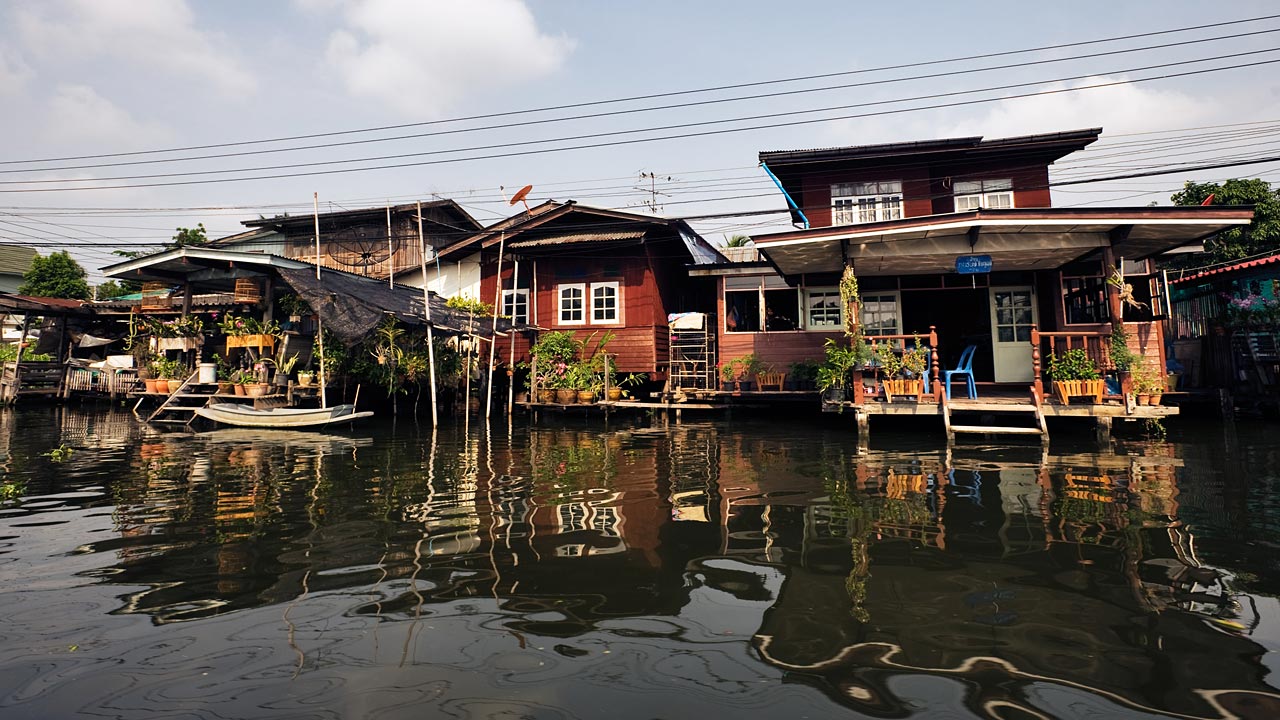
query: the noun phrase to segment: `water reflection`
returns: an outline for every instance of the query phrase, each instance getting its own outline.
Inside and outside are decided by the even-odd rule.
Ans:
[[[747,423],[602,430],[582,427],[489,429],[380,428],[367,437],[256,431],[151,436],[117,415],[60,414],[60,433],[46,441],[99,449],[53,478],[32,451],[3,448],[5,476],[24,475],[44,485],[0,514],[0,568],[26,590],[0,593],[0,610],[14,620],[1,632],[0,685],[16,688],[0,706],[36,717],[108,702],[121,715],[224,702],[236,717],[324,709],[335,717],[522,714],[539,717],[594,717],[604,702],[622,716],[830,714],[837,705],[879,718],[961,711],[992,718],[1170,713],[1196,717],[1277,717],[1257,599],[1196,551],[1199,536],[1232,532],[1210,520],[1224,503],[1201,445],[1143,444],[1128,454],[889,450],[858,456],[840,429]],[[22,434],[24,418],[2,414],[11,435]],[[192,672],[212,675],[212,685],[191,684]],[[20,669],[46,662],[38,677]]]

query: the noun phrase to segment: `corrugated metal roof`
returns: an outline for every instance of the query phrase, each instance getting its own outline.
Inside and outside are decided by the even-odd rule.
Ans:
[[[19,275],[24,274],[30,269],[32,260],[38,252],[32,248],[13,245],[1,245],[0,250],[0,273],[5,273]]]
[[[604,242],[641,239],[645,234],[646,230],[630,230],[626,231],[563,233],[511,242],[509,246],[514,249],[521,248],[582,243]]]
[[[1251,268],[1280,262],[1280,253],[1269,256],[1227,265],[1222,267],[1205,270],[1171,280],[1175,284],[1187,282],[1207,277]]]
[[[979,150],[1033,144],[1045,144],[1075,142],[1086,145],[1093,141],[1102,131],[1101,127],[1078,130],[1000,138],[986,140],[981,136],[977,136],[890,143],[793,150],[765,151],[759,152],[759,161],[771,164],[852,159],[863,157],[875,157],[887,154],[907,154],[969,149]]]

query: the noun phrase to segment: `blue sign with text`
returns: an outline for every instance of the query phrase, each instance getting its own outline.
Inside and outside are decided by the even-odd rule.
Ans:
[[[969,256],[961,256],[956,259],[956,272],[960,274],[978,274],[991,272],[993,264],[991,256],[987,255],[973,255]]]

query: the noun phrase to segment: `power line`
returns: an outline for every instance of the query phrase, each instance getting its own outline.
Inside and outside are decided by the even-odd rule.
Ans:
[[[1280,61],[1275,59],[1212,68],[1065,88],[970,100],[864,113],[671,135],[510,152],[355,168],[349,168],[245,177],[78,187],[0,189],[0,193],[56,192],[193,185],[303,177],[445,164],[534,155],[735,133],[886,115],[989,103],[1013,99],[1068,93],[1204,74],[1273,64]],[[1067,78],[1058,80],[1016,84],[991,88],[845,106],[849,108],[967,94],[1077,79]],[[1137,70],[1173,66],[1224,58],[1279,51],[1278,48],[1203,59],[1151,66]],[[591,135],[581,137],[600,137],[658,131],[666,128],[646,128]],[[495,148],[568,141],[576,138],[558,139],[513,143],[491,146]],[[668,126],[672,128],[692,127],[741,121],[742,117],[733,119]],[[839,109],[832,108],[765,115],[756,118],[780,117]],[[409,157],[459,151],[455,150],[435,153],[417,153],[391,157]],[[184,176],[190,173],[177,173],[150,177],[167,177]],[[210,171],[202,174],[210,174],[229,171]],[[27,181],[27,184],[45,181]]]
[[[358,134],[470,121],[646,100],[823,79],[986,59],[1165,35],[1258,22],[1280,18],[1280,14],[1274,14],[1163,30],[1005,51],[852,70],[667,92],[631,96],[604,100],[588,101],[520,110],[505,111],[438,120],[262,139],[126,152],[20,160],[0,161],[0,165],[41,162],[55,162],[144,155],[274,143]]]
[[[44,172],[173,163],[321,149],[461,134],[492,130],[509,129],[642,113],[816,93],[940,78],[1066,62],[1234,39],[1280,32],[1280,28],[1257,31],[1079,55],[903,77],[715,99],[541,119],[379,138],[271,149],[257,149],[239,152],[210,154],[171,158],[49,167],[41,167],[0,170],[0,174]],[[256,169],[276,169],[301,165],[264,166]],[[351,159],[343,162],[359,162],[365,159]],[[387,159],[383,156],[366,159]],[[60,182],[56,179],[47,182]]]

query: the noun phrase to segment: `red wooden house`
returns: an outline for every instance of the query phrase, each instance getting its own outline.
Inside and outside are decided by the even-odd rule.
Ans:
[[[668,313],[711,310],[715,303],[711,283],[688,283],[688,267],[696,263],[713,263],[725,259],[683,221],[549,201],[492,225],[458,242],[437,247],[437,259],[427,275],[430,286],[461,286],[465,293],[468,283],[450,281],[449,274],[465,275],[468,267],[478,267],[478,282],[471,285],[484,303],[500,301],[501,313],[533,327],[533,332],[514,336],[515,360],[528,360],[528,348],[539,330],[572,331],[578,339],[599,338],[609,331],[615,335],[607,350],[615,356],[617,370],[624,373],[646,373],[659,380],[668,367]],[[497,353],[504,364],[512,358],[511,338],[499,340]]]
[[[718,309],[721,359],[752,353],[763,361],[781,365],[807,358],[821,359],[824,339],[841,336],[844,318],[836,283],[846,266],[854,267],[861,289],[860,323],[867,335],[927,334],[935,327],[940,366],[950,367],[968,345],[976,346],[975,372],[979,382],[1028,384],[1033,378],[1032,331],[1045,336],[1044,353],[1070,336],[1105,368],[1112,320],[1122,315],[1134,349],[1163,365],[1163,290],[1149,258],[1251,219],[1250,209],[1215,207],[1051,208],[1048,169],[1053,162],[1096,141],[1100,128],[989,140],[977,137],[810,150],[761,152],[760,165],[775,179],[801,229],[753,237],[758,257],[693,270],[694,274],[719,277]],[[1117,289],[1106,281],[1120,267],[1138,305],[1121,306]]]

